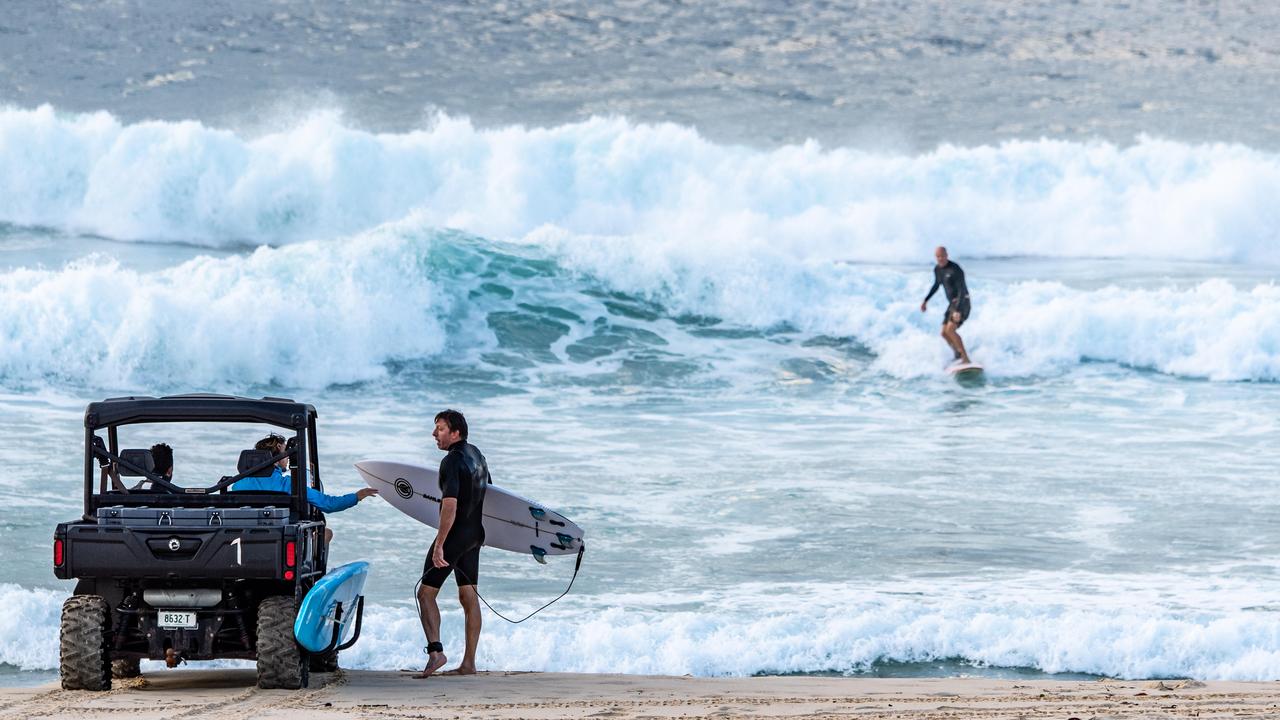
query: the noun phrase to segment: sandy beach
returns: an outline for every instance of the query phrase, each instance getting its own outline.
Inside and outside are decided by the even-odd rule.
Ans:
[[[962,678],[912,679],[779,677],[717,679],[682,677],[496,672],[470,677],[444,677],[418,682],[401,673],[356,671],[314,676],[311,687],[300,691],[264,691],[254,688],[252,670],[180,670],[117,683],[111,692],[62,691],[54,686],[0,690],[0,718],[317,718],[340,717],[391,718],[792,718],[1081,718],[1280,717],[1280,683],[1165,681],[1017,681]]]

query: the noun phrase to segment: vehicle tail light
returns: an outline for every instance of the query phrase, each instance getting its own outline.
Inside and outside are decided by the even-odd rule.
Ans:
[[[292,568],[296,566],[296,541],[288,541],[286,545],[285,554],[285,567]]]
[[[54,544],[53,553],[54,565],[60,568],[63,564],[65,559],[64,554],[64,541],[61,539],[55,539]]]

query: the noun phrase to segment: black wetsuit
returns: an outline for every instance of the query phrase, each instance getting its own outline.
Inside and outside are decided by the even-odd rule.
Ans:
[[[485,458],[476,447],[464,441],[460,441],[449,448],[448,453],[441,461],[439,472],[439,485],[442,498],[456,498],[457,506],[454,522],[444,543],[444,559],[450,564],[444,568],[435,568],[432,562],[433,544],[424,563],[422,583],[438,589],[455,568],[458,572],[456,582],[459,586],[477,584],[479,551],[485,537],[482,521],[482,509],[487,486],[491,481]]]
[[[955,324],[958,329],[967,319],[970,313],[970,300],[962,268],[953,261],[949,261],[945,267],[935,265],[934,269],[935,281],[925,299],[926,304],[936,292],[941,285],[949,302],[944,314],[943,325],[951,321],[951,313],[957,310],[960,314],[960,320]]]

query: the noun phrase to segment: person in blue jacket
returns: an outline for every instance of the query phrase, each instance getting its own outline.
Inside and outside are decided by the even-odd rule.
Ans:
[[[264,491],[289,493],[291,480],[288,474],[290,461],[288,457],[283,457],[272,469],[272,474],[267,477],[248,477],[234,483],[231,489],[235,491]],[[307,499],[311,505],[326,513],[338,512],[353,507],[362,500],[379,492],[375,488],[364,488],[348,494],[336,496],[323,493],[311,487],[307,487]],[[275,455],[284,453],[286,446],[285,437],[273,433],[255,444],[255,449],[268,451]]]

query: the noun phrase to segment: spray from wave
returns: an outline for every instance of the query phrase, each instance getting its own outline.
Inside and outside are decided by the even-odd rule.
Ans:
[[[0,222],[93,232],[120,239],[169,240],[212,245],[278,243],[351,235],[415,214],[426,225],[459,229],[496,240],[519,240],[541,231],[604,238],[627,238],[663,258],[692,247],[703,253],[746,253],[766,264],[775,255],[819,261],[914,262],[939,243],[957,246],[961,256],[1155,257],[1210,261],[1271,263],[1279,230],[1280,157],[1241,146],[1183,144],[1146,138],[1127,148],[1100,143],[1012,142],[993,147],[947,147],[916,157],[820,146],[814,142],[768,150],[716,145],[689,128],[600,118],[547,129],[512,127],[482,130],[463,120],[440,116],[424,130],[402,134],[374,134],[346,127],[336,113],[318,113],[285,131],[249,138],[194,122],[122,124],[107,113],[65,115],[45,108],[0,110]]]
[[[47,379],[109,386],[173,382],[215,386],[223,382],[277,383],[304,387],[373,379],[385,375],[384,363],[398,358],[428,356],[439,351],[444,339],[438,317],[448,312],[449,297],[438,292],[420,266],[424,259],[413,239],[372,232],[359,243],[298,246],[224,258],[201,257],[160,272],[144,273],[124,268],[113,259],[95,256],[76,261],[59,270],[17,269],[0,275],[0,336],[7,338],[0,352],[0,376],[20,380]]]

